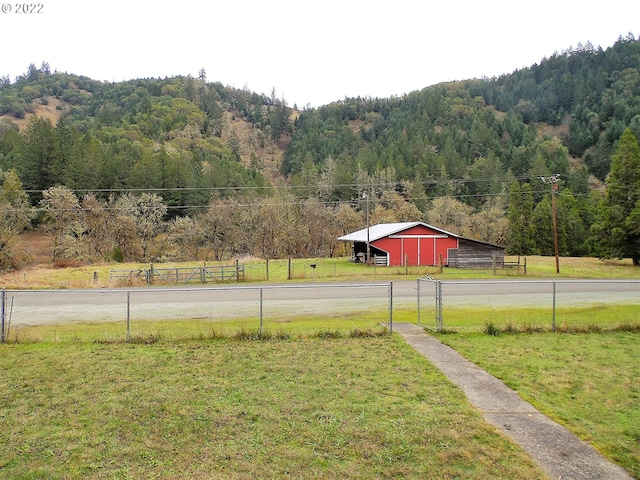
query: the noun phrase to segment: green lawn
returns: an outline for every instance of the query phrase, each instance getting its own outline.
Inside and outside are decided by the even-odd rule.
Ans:
[[[503,381],[540,410],[592,444],[608,457],[628,470],[635,478],[640,478],[640,335],[637,329],[635,332],[606,332],[582,334],[555,333],[513,334],[490,335],[477,333],[438,335],[438,338]]]
[[[0,478],[239,478],[545,478],[542,472],[515,446],[493,430],[440,373],[397,336],[327,339],[297,337],[279,341],[244,341],[221,339],[148,344],[103,344],[80,342],[0,345]]]

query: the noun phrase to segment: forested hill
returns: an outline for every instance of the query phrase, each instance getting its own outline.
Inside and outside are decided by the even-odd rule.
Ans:
[[[584,189],[583,174],[576,168],[583,164],[596,179],[604,180],[609,171],[612,152],[625,127],[630,126],[638,138],[640,131],[640,43],[630,35],[605,51],[587,44],[544,59],[537,65],[492,79],[473,80],[435,85],[399,98],[385,99],[349,99],[303,113],[295,124],[295,134],[283,162],[283,172],[288,175],[300,173],[312,164],[323,166],[331,157],[344,169],[343,183],[350,183],[349,176],[359,165],[369,173],[386,168],[394,168],[398,178],[416,180],[426,185],[428,196],[446,193],[471,194],[486,190],[487,185],[474,182],[474,178],[502,178],[509,172],[521,179],[552,173],[560,174],[577,188]],[[446,179],[459,180],[453,190],[442,182]],[[572,173],[581,177],[571,179]]]
[[[205,189],[164,195],[172,204],[201,204],[211,192],[206,189],[264,186],[277,180],[277,170],[296,183],[313,184],[325,169],[324,180],[332,183],[331,198],[347,200],[353,196],[354,177],[360,169],[370,176],[387,175],[424,185],[426,197],[446,194],[471,195],[495,192],[502,187],[473,179],[513,177],[523,179],[552,173],[561,175],[578,191],[586,188],[583,164],[596,179],[604,180],[609,172],[612,151],[626,126],[640,135],[640,43],[629,34],[604,51],[587,44],[544,59],[539,64],[496,78],[440,84],[400,97],[387,99],[351,98],[302,112],[299,118],[285,100],[227,87],[217,82],[208,82],[204,70],[198,76],[105,83],[66,73],[51,72],[48,65],[32,66],[12,83],[10,78],[0,78],[0,168],[16,168],[27,191],[40,191],[60,183],[79,190],[149,188],[184,188]]]
[[[32,64],[26,73],[13,81],[8,78],[0,79],[0,167],[4,170],[16,168],[25,187],[37,199],[37,193],[55,185],[64,185],[74,190],[113,192],[131,189],[156,189],[171,206],[205,205],[212,193],[255,187],[262,191],[279,171],[283,149],[291,133],[292,111],[282,100],[224,86],[217,82],[208,83],[203,70],[197,79],[191,76],[160,79],[141,79],[118,83],[97,82],[86,77],[51,71],[47,63],[38,68]]]
[[[88,204],[113,209],[118,196],[153,192],[166,207],[165,220],[211,221],[200,213],[245,208],[248,214],[225,218],[225,227],[242,232],[243,239],[230,247],[230,235],[216,237],[228,252],[266,255],[319,255],[335,253],[335,238],[349,229],[362,228],[363,192],[369,192],[373,222],[423,220],[471,238],[507,245],[511,254],[553,253],[549,178],[558,188],[559,241],[562,255],[629,255],[640,264],[639,206],[625,205],[622,210],[610,209],[603,194],[606,178],[618,183],[640,176],[622,154],[615,156],[621,150],[634,153],[640,133],[640,42],[630,34],[605,50],[587,44],[554,54],[535,65],[502,76],[438,84],[395,98],[348,98],[314,109],[299,111],[273,92],[268,96],[208,81],[204,69],[194,76],[109,83],[51,70],[49,64],[30,65],[26,73],[16,79],[0,78],[0,177],[0,207],[5,201],[16,208],[3,189],[24,189],[32,205],[53,204],[51,187],[64,186],[76,200],[91,193]],[[259,236],[261,228],[270,229],[270,243],[259,248],[246,238],[246,231]],[[602,234],[621,223],[626,225],[613,246]],[[109,232],[109,246],[94,250],[102,255],[123,240],[121,233]],[[640,187],[631,182],[620,199],[640,199]],[[60,233],[72,240],[89,234],[86,224],[78,231]],[[26,224],[9,219],[11,233]],[[147,239],[140,237],[141,250],[147,258]],[[295,233],[285,229],[289,225],[300,225]],[[260,213],[259,205],[276,209]],[[620,212],[621,218],[602,213]],[[234,224],[242,216],[245,225]],[[184,251],[198,250],[182,245]]]

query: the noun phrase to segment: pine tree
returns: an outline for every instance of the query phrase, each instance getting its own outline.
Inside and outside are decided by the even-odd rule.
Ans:
[[[631,257],[635,266],[640,266],[640,149],[638,141],[629,128],[627,128],[620,139],[618,146],[612,158],[611,170],[607,183],[607,206],[599,229],[600,235],[606,235],[606,242],[609,247],[609,253],[618,258]]]
[[[509,197],[508,218],[509,224],[507,235],[507,249],[511,255],[530,255],[534,253],[535,243],[534,235],[535,231],[531,221],[533,215],[534,203],[531,185],[526,183],[521,186],[516,180],[513,184],[510,190]]]
[[[26,190],[42,191],[53,185],[52,179],[59,155],[58,150],[58,143],[53,125],[48,119],[33,116],[27,123],[23,136],[23,142],[19,151],[19,173]]]

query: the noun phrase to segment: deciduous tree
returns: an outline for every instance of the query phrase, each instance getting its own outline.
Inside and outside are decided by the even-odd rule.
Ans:
[[[121,226],[129,229],[133,227],[135,234],[138,238],[143,260],[149,260],[149,255],[150,243],[163,227],[163,218],[167,211],[167,207],[163,202],[161,197],[155,194],[145,193],[138,196],[130,193],[126,193],[115,200],[115,207],[117,211]]]
[[[16,246],[16,242],[18,234],[28,227],[34,215],[34,211],[30,206],[27,195],[15,171],[12,170],[8,172],[0,172],[0,270],[8,270],[19,267],[20,260]]]
[[[77,259],[82,257],[78,240],[84,230],[81,225],[80,206],[76,196],[69,188],[62,186],[55,186],[43,191],[40,205],[44,211],[44,231],[50,238],[52,242],[52,261],[63,259]]]

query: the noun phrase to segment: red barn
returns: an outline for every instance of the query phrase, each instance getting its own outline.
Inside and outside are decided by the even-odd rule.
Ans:
[[[491,267],[495,263],[500,267],[504,261],[504,248],[499,246],[464,238],[457,235],[421,222],[405,222],[374,225],[338,238],[338,240],[353,242],[353,257],[355,261],[366,262],[367,240],[370,245],[370,254],[375,260],[378,265],[397,266],[427,266],[438,265],[442,261],[443,265],[463,267]]]

